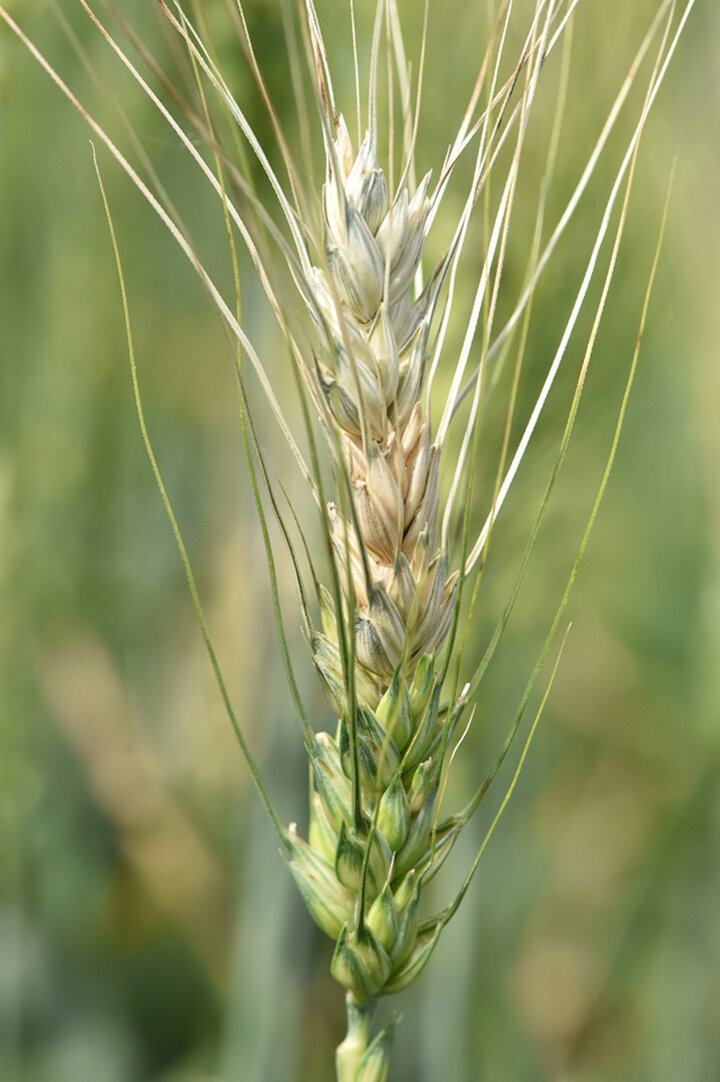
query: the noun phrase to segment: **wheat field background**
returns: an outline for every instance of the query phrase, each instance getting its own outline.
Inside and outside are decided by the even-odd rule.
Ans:
[[[10,34],[0,27],[0,1079],[15,1082],[327,1082],[343,1023],[341,997],[327,973],[330,947],[300,905],[235,744],[197,631],[180,561],[137,429],[116,274],[86,128]],[[720,148],[720,9],[698,2],[644,138],[627,233],[577,430],[518,606],[486,682],[455,780],[458,793],[468,793],[494,760],[567,578],[604,465],[632,352],[673,159],[676,169],[669,224],[628,417],[610,486],[568,613],[573,625],[549,704],[523,775],[468,898],[426,974],[405,998],[393,1066],[396,1082],[641,1082],[720,1081]],[[124,259],[147,421],[190,554],[231,695],[286,821],[305,816],[306,778],[300,737],[279,661],[264,555],[241,445],[232,363],[218,320],[190,270],[117,167],[99,155]],[[110,122],[116,95],[219,276],[228,275],[222,218],[176,144],[74,3],[59,4],[101,79],[94,85],[44,0],[16,0],[9,8],[88,103]],[[611,1],[580,4],[574,35],[568,107],[558,164],[556,209],[578,173],[656,5]],[[442,161],[449,122],[472,86],[487,20],[486,5],[449,0],[431,7],[431,33],[419,149],[424,169]],[[573,384],[562,380],[498,528],[473,636],[480,651],[504,602],[551,463]],[[597,226],[611,167],[603,165],[536,301],[529,359],[528,405]],[[247,0],[249,27],[281,116],[291,110],[278,4]],[[246,321],[288,410],[294,407],[285,349],[263,306],[251,268],[242,268]],[[223,0],[205,0],[204,9],[218,50],[262,135],[272,136],[224,18]],[[279,564],[288,630],[305,696],[323,726],[328,716],[294,616],[290,567]],[[164,67],[177,64],[150,4],[123,4]],[[351,63],[344,5],[318,5],[339,72]],[[500,800],[498,791],[458,847],[446,883],[457,883]],[[532,209],[520,206],[508,260],[509,283],[523,279],[520,239]],[[279,472],[290,468],[260,403],[256,417]],[[411,55],[418,41],[416,5],[403,3]]]

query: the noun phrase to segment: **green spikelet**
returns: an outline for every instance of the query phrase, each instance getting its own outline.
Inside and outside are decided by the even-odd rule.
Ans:
[[[409,741],[414,729],[413,719],[415,715],[415,710],[410,695],[404,685],[401,675],[397,672],[378,705],[375,713],[380,724],[391,737],[400,751],[404,751]]]
[[[409,698],[413,714],[417,717],[421,715],[427,704],[433,687],[434,671],[434,655],[424,655],[418,662],[412,683],[409,690]]]
[[[420,877],[412,874],[407,877],[411,890],[410,898],[405,905],[401,906],[400,902],[405,898],[396,896],[396,907],[399,913],[398,933],[391,951],[391,958],[394,974],[401,968],[414,948],[417,940],[418,931],[417,912],[420,897],[421,883]]]
[[[368,925],[374,933],[382,946],[390,955],[395,946],[400,928],[399,918],[390,884],[386,883],[373,903],[367,918]]]
[[[382,795],[379,806],[377,823],[379,828],[394,852],[398,852],[404,845],[410,829],[411,813],[408,797],[401,779],[396,777]]]
[[[338,880],[350,890],[356,893],[360,891],[364,863],[368,846],[368,834],[362,836],[342,822],[338,837],[334,865]],[[392,858],[390,847],[380,832],[375,829],[370,844],[370,854],[368,860],[366,888],[368,901],[372,902],[380,891],[389,871]]]
[[[288,833],[290,848],[289,867],[311,915],[321,929],[333,938],[337,937],[343,928],[352,917],[355,902],[354,895],[338,881],[333,866],[296,835],[293,824]]]
[[[361,781],[364,787],[373,793],[384,791],[390,783],[400,763],[400,757],[395,741],[385,734],[374,713],[371,710],[360,708],[357,715],[357,738]],[[352,775],[351,742],[348,721],[343,719],[339,727],[338,742],[342,766],[348,777]]]
[[[391,974],[392,969],[389,957],[371,929],[365,925],[360,930],[351,933],[346,926],[342,928],[339,934],[331,965],[331,971],[336,980],[362,1002],[374,999],[382,990]]]
[[[383,989],[383,995],[394,994],[407,988],[420,974],[430,960],[437,938],[437,929],[432,929],[419,935],[412,952],[405,963],[393,976]]]
[[[440,687],[436,686],[420,716],[419,724],[405,753],[402,763],[402,769],[405,776],[411,773],[427,755],[436,735],[440,696]]]
[[[438,783],[438,773],[437,764],[430,758],[419,764],[413,776],[407,796],[409,808],[411,815],[416,817],[422,809],[428,800],[432,798]]]
[[[337,837],[329,822],[322,802],[317,792],[312,792],[308,841],[313,850],[330,863],[334,863],[337,844]]]
[[[328,820],[333,830],[338,831],[342,822],[350,822],[351,792],[350,782],[342,767],[339,753],[334,740],[326,733],[318,733],[315,746],[311,751],[311,768],[316,789]]]
[[[402,914],[409,904],[414,895],[418,878],[417,870],[413,869],[405,876],[397,886],[394,893],[395,903],[399,914]]]

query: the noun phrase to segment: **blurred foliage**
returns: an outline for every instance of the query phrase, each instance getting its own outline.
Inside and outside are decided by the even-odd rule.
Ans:
[[[327,975],[329,948],[295,896],[222,710],[192,614],[181,566],[137,430],[114,264],[84,125],[4,27],[0,39],[0,1074],[8,1082],[230,1082],[326,1082],[342,1026],[342,997]],[[677,159],[671,218],[635,388],[614,475],[568,614],[574,625],[539,737],[472,890],[426,975],[404,999],[394,1064],[396,1082],[489,1080],[708,1082],[720,1078],[720,462],[717,272],[720,168],[714,132],[720,107],[720,9],[698,4],[645,136],[626,238],[573,443],[516,611],[481,692],[477,719],[458,758],[452,801],[469,793],[497,754],[567,578],[605,461],[632,351],[672,160]],[[243,458],[231,358],[223,332],[192,272],[107,155],[100,154],[125,264],[148,425],[195,568],[211,628],[240,718],[287,821],[307,814],[301,741],[280,670],[262,547]],[[219,211],[173,138],[74,3],[61,6],[100,81],[93,84],[46,2],[8,5],[84,99],[118,130],[117,97],[212,267],[229,282]],[[548,220],[562,209],[655,5],[581,4],[573,44],[570,95]],[[475,76],[487,29],[485,4],[433,3],[419,151],[422,165],[439,163]],[[583,349],[580,333],[494,540],[469,653],[479,656],[507,595],[553,456]],[[639,91],[538,296],[520,414],[526,411],[570,307]],[[280,115],[293,111],[278,4],[255,0],[245,7]],[[202,7],[230,81],[269,145],[272,136],[219,0]],[[265,311],[251,268],[242,268],[246,321],[283,399],[292,400],[285,350]],[[299,634],[290,569],[280,560],[286,620],[304,696],[321,726],[328,718]],[[493,792],[436,886],[438,903],[449,898],[500,800]],[[153,6],[135,0],[122,8],[169,71],[181,64]],[[345,5],[319,5],[344,93],[353,91]],[[533,208],[517,204],[507,270],[509,297],[523,278]],[[539,111],[549,123],[559,63],[552,61]],[[417,9],[403,3],[410,56],[418,55]],[[459,205],[449,198],[435,230],[439,237]],[[478,248],[461,289],[471,299]],[[492,491],[492,457],[487,458],[482,499]],[[270,442],[270,456],[282,474],[285,452]],[[257,422],[276,439],[261,405]],[[490,412],[490,444],[502,430]],[[540,134],[526,154],[544,155]]]

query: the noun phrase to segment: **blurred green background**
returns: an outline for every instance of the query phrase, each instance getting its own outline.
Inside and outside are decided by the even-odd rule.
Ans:
[[[342,996],[327,974],[330,948],[299,903],[230,731],[192,613],[180,561],[141,443],[132,397],[117,279],[85,126],[7,29],[0,26],[0,1080],[16,1082],[327,1082],[343,1025]],[[673,158],[677,162],[670,220],[638,373],[615,470],[567,616],[574,623],[552,695],[523,775],[464,905],[423,978],[404,999],[393,1064],[395,1082],[720,1081],[720,402],[717,253],[720,249],[720,8],[705,2],[693,14],[644,139],[629,224],[573,443],[515,613],[481,692],[477,719],[460,755],[451,801],[468,795],[494,761],[567,579],[605,461],[630,360]],[[240,718],[285,820],[306,820],[302,743],[279,664],[263,551],[242,450],[232,360],[223,331],[192,271],[107,153],[99,155],[123,252],[148,426],[192,559],[213,637]],[[94,85],[44,0],[16,0],[9,7],[84,100],[130,145],[106,92],[119,99],[213,270],[229,282],[221,216],[197,172],[74,2],[60,3],[101,81]],[[656,5],[581,2],[574,32],[569,101],[547,220],[563,208]],[[418,163],[437,172],[476,75],[488,25],[488,5],[451,0],[432,8]],[[494,539],[469,654],[478,657],[503,606],[549,469],[584,350],[580,333]],[[635,91],[580,212],[537,293],[521,406],[525,416],[569,311],[613,174],[643,98]],[[522,280],[559,68],[557,56],[546,66],[508,253],[507,298]],[[248,0],[248,23],[282,116],[292,109],[278,4]],[[285,349],[265,310],[251,267],[242,266],[246,324],[288,409],[295,409]],[[268,142],[270,131],[219,0],[202,6],[236,91]],[[277,545],[286,621],[303,693],[321,728],[331,724],[299,632],[290,569]],[[451,898],[511,779],[508,765],[434,889],[437,905]],[[343,94],[352,89],[346,6],[319,4]],[[179,65],[150,4],[122,4],[164,66]],[[254,395],[272,463],[300,489],[266,410]],[[419,11],[401,4],[411,56],[417,57]],[[435,227],[445,237],[463,196],[458,183]],[[474,289],[472,249],[459,296],[469,302]],[[486,500],[493,479],[489,452],[480,464]],[[449,357],[461,339],[461,321],[450,330]],[[298,494],[296,507],[312,522],[310,503]]]

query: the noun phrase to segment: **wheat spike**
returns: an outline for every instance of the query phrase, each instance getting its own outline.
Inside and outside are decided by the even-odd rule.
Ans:
[[[564,214],[542,250],[541,210],[527,285],[503,330],[495,332],[494,320],[521,161],[540,72],[579,1],[537,0],[518,60],[502,82],[513,3],[503,3],[470,99],[433,189],[429,172],[417,184],[414,158],[428,13],[426,8],[415,117],[396,0],[378,0],[371,48],[368,123],[363,135],[355,9],[350,0],[358,132],[356,145],[340,110],[314,0],[299,5],[323,140],[325,176],[321,192],[309,197],[261,75],[240,0],[231,5],[240,29],[239,39],[272,125],[287,175],[288,191],[200,35],[177,0],[160,5],[188,53],[205,116],[187,115],[216,158],[216,172],[90,8],[79,2],[204,175],[224,211],[235,264],[234,228],[249,252],[325,435],[336,484],[328,498],[316,460],[310,468],[246,329],[204,267],[175,212],[142,177],[0,4],[0,17],[29,49],[121,166],[177,242],[254,370],[303,478],[321,506],[329,549],[330,590],[316,581],[322,627],[314,627],[301,585],[302,603],[314,661],[338,721],[335,733],[315,732],[302,715],[311,776],[308,840],[282,826],[231,709],[200,606],[186,551],[146,432],[129,333],[131,362],[142,432],[179,545],[208,649],[233,724],[310,915],[335,942],[331,972],[347,992],[348,1035],[337,1051],[338,1082],[386,1082],[393,1023],[371,1040],[371,1019],[377,998],[401,991],[419,976],[464,895],[515,783],[549,690],[545,694],[507,794],[454,901],[436,916],[420,917],[421,894],[482,799],[515,738],[527,701],[560,621],[615,454],[616,440],[573,574],[496,766],[461,813],[441,821],[439,809],[449,769],[472,721],[471,700],[510,614],[548,497],[567,449],[623,231],[639,139],[694,1],[687,0],[674,31],[674,0],[659,0],[658,11]],[[514,453],[509,447],[515,399],[508,408],[507,435],[490,512],[474,543],[465,516],[461,555],[452,549],[460,491],[469,491],[488,367],[517,323],[527,318],[536,283],[573,213],[643,59],[665,20],[665,28],[641,114],[616,175],[579,290],[544,382]],[[464,689],[447,677],[455,658],[455,630],[465,578],[479,575],[492,528],[528,447],[582,309],[622,190],[625,195],[605,281],[559,451],[510,600],[483,659]],[[504,148],[509,158],[487,207],[486,251],[434,434],[429,402],[443,351],[471,216]],[[473,153],[472,179],[445,254],[428,276],[423,265],[424,247],[458,160]],[[246,141],[277,203],[273,217],[216,138],[204,92],[207,85]],[[448,433],[466,396],[470,413],[452,466],[448,498],[441,509],[440,463]],[[387,47],[390,144],[386,169],[378,152],[379,72],[383,29]],[[304,303],[300,319],[276,279],[263,234],[275,244],[284,270]],[[401,96],[403,161],[395,184],[392,94],[396,82]],[[247,454],[253,471],[253,451],[280,519],[258,441]],[[244,379],[238,359],[245,436],[248,431]],[[289,660],[286,666],[298,714],[303,713]],[[312,230],[313,201],[320,208],[320,237]],[[106,203],[121,280],[119,252]],[[283,522],[298,580],[302,578]]]

